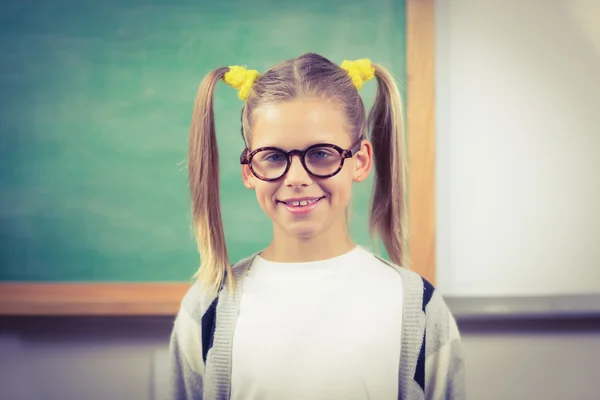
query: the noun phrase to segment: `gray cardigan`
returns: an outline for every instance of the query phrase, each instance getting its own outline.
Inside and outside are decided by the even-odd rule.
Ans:
[[[170,347],[172,398],[177,400],[212,399],[224,400],[230,398],[232,348],[234,331],[243,287],[243,280],[254,259],[254,255],[237,263],[232,269],[236,284],[234,293],[224,287],[218,295],[205,293],[197,283],[193,284],[183,300],[172,331]],[[404,400],[416,400],[465,399],[464,366],[461,342],[457,326],[443,299],[430,283],[412,271],[394,265],[385,260],[381,259],[402,276],[404,295],[400,363],[398,382],[398,398]]]

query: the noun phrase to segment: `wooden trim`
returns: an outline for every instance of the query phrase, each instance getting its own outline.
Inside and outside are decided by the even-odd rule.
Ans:
[[[14,315],[23,316],[171,316],[175,315],[186,292],[190,285],[185,283],[116,283],[0,283],[0,316]]]
[[[434,0],[406,0],[407,38],[407,123],[408,173],[409,243],[410,267],[434,284],[435,280],[435,153],[435,91],[434,87],[435,39],[435,27]]]
[[[408,186],[410,267],[431,282],[435,283],[435,161],[434,68],[434,0],[406,0],[407,51],[407,128],[409,181]],[[14,315],[23,316],[173,316],[190,284],[183,283],[11,283],[0,283],[0,316]]]

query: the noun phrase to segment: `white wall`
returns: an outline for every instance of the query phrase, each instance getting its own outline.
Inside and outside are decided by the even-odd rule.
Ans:
[[[162,400],[168,398],[154,393],[156,379],[153,374],[157,353],[163,354],[168,345],[173,318],[93,318],[41,318],[33,317],[14,318],[0,318],[0,400]]]
[[[438,238],[437,259],[438,287],[447,295],[548,295],[572,293],[600,293],[600,152],[600,0],[437,0],[436,4],[437,176],[437,200]]]
[[[561,321],[539,322],[522,324],[510,323],[481,324],[477,326],[458,323],[462,334],[467,370],[466,388],[468,400],[598,400],[600,392],[600,381],[597,374],[600,369],[600,321]]]

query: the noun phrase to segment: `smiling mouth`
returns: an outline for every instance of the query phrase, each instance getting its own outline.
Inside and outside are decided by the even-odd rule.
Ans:
[[[308,206],[316,203],[325,198],[324,196],[316,199],[310,199],[294,201],[277,201],[280,203],[284,204],[289,207],[295,207],[299,208]]]

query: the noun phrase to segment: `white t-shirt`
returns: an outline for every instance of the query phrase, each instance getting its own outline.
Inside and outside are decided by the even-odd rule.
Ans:
[[[345,254],[328,260],[304,263],[275,263],[256,257],[243,284],[241,303],[235,328],[232,354],[231,400],[276,400],[397,399],[403,300],[401,275],[360,246]]]

